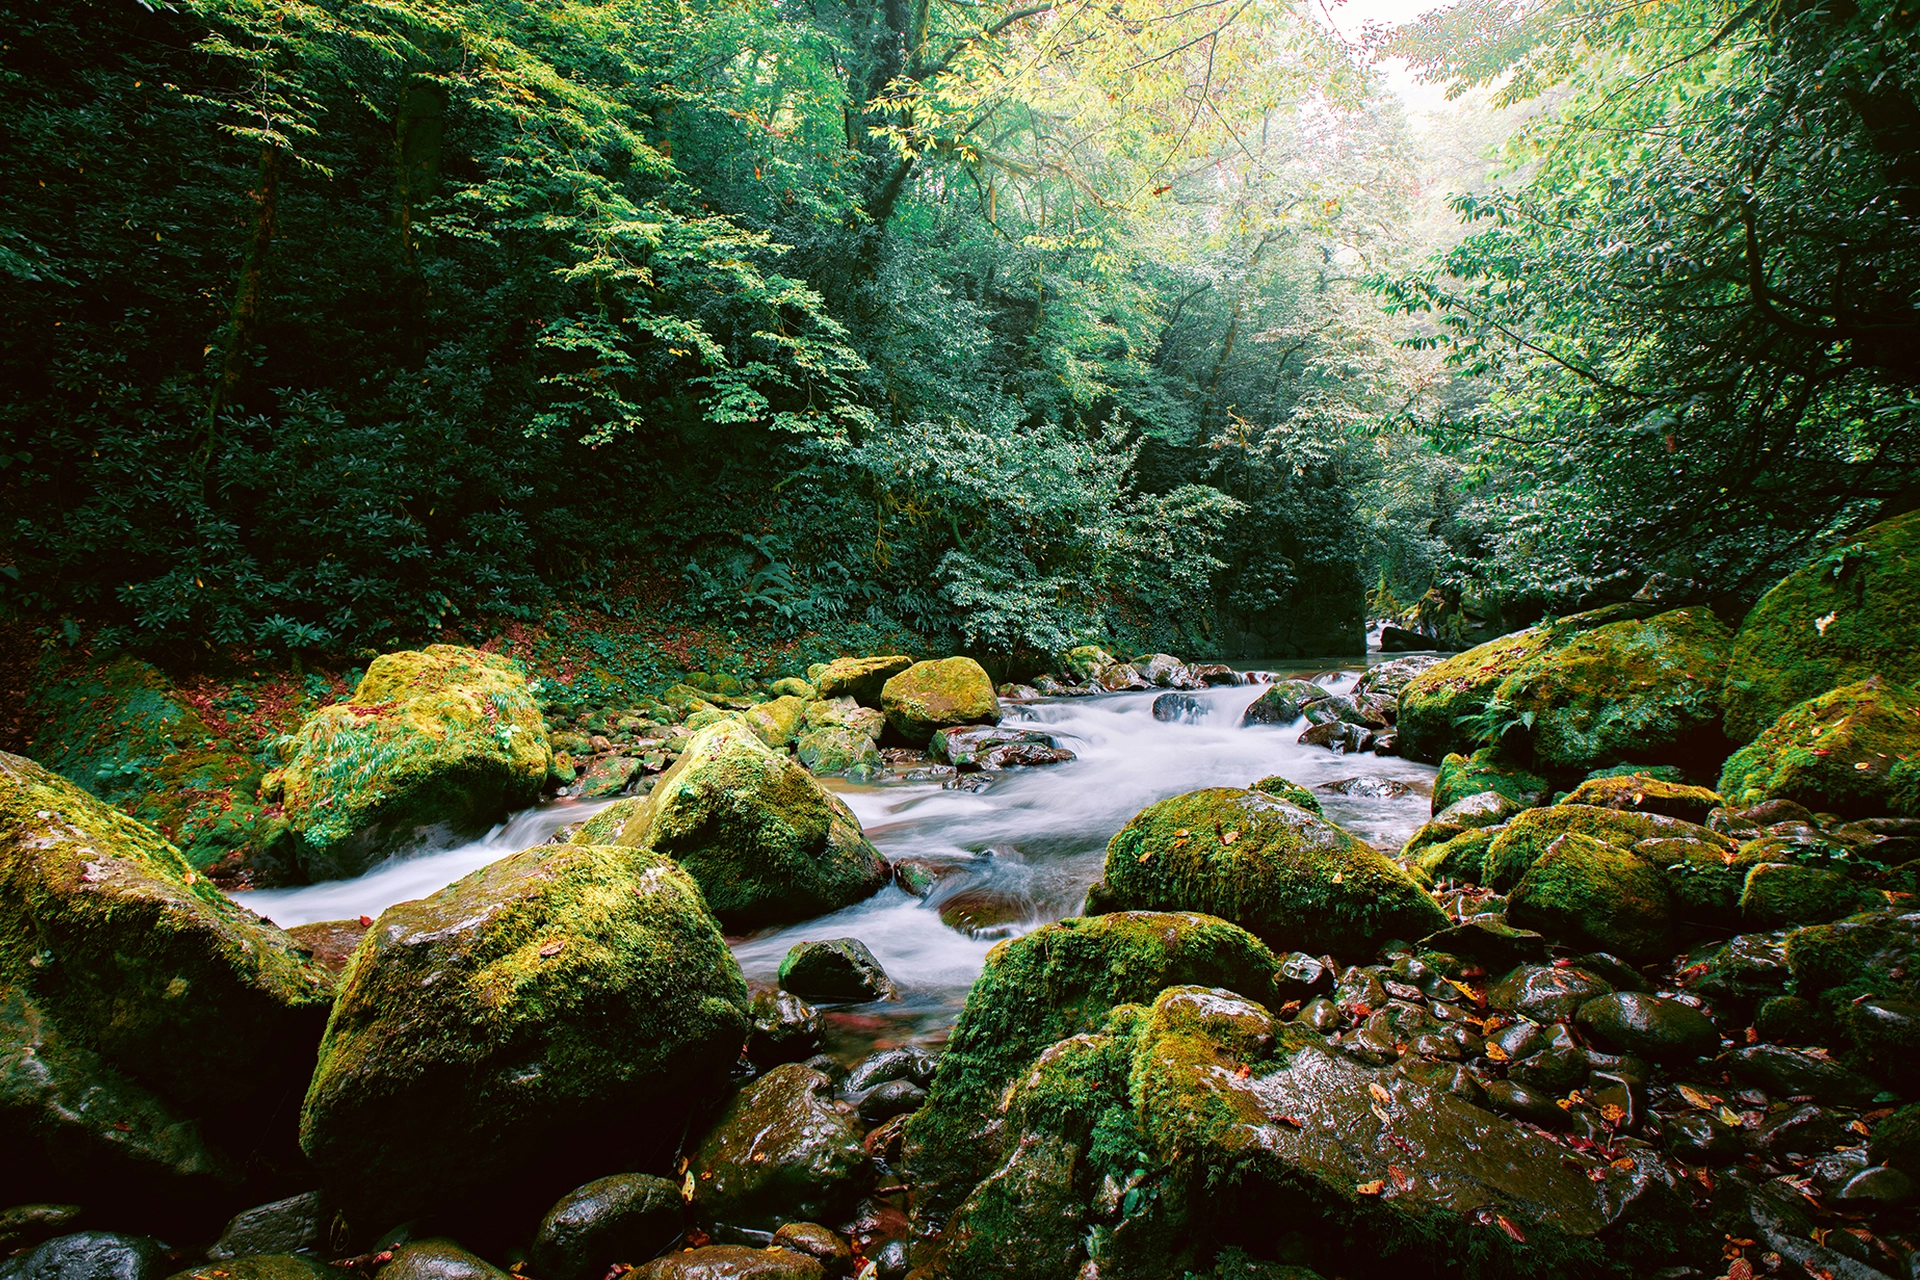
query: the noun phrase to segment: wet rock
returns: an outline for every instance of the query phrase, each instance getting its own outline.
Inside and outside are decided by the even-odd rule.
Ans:
[[[744,722],[752,728],[770,748],[779,750],[792,744],[805,727],[805,700],[797,696],[787,695],[750,707],[744,712]]]
[[[53,1236],[67,1233],[65,1229],[80,1218],[84,1211],[82,1206],[70,1204],[31,1203],[15,1205],[0,1210],[0,1256],[5,1256],[36,1245]]]
[[[1807,1096],[1829,1105],[1861,1106],[1871,1102],[1880,1091],[1878,1085],[1836,1062],[1772,1045],[1752,1045],[1732,1054],[1731,1067],[1736,1077],[1746,1083],[1780,1096]]]
[[[310,957],[312,961],[336,975],[343,972],[349,959],[369,926],[357,919],[315,922],[290,928],[286,932]]]
[[[1396,731],[1389,730],[1376,733],[1373,742],[1372,751],[1378,756],[1393,756],[1399,754],[1399,736]]]
[[[804,1061],[820,1051],[824,1029],[819,1012],[803,999],[782,989],[760,992],[754,999],[752,1010],[752,1029],[747,1050],[749,1059],[758,1067],[764,1070],[783,1063]]]
[[[999,723],[1001,713],[991,680],[977,662],[963,657],[919,662],[885,681],[880,701],[889,727],[911,745],[926,745],[937,729],[963,725]]]
[[[783,959],[778,974],[782,988],[805,999],[841,1002],[860,1002],[890,998],[895,994],[893,984],[878,961],[864,943],[850,937],[796,944]]]
[[[933,1081],[939,1059],[917,1045],[881,1051],[865,1059],[848,1072],[842,1087],[848,1097],[857,1096],[890,1081],[905,1080],[925,1088]]]
[[[1485,884],[1499,892],[1509,892],[1561,836],[1578,833],[1661,868],[1670,858],[1684,856],[1687,849],[1706,846],[1712,861],[1688,867],[1687,874],[1709,874],[1716,866],[1726,875],[1728,888],[1736,898],[1746,865],[1736,871],[1721,862],[1720,854],[1736,851],[1735,842],[1704,827],[1661,815],[1565,804],[1530,809],[1512,818],[1487,850]],[[1686,841],[1686,845],[1661,856],[1656,846],[1670,840]],[[1672,893],[1671,875],[1667,877],[1668,893]]]
[[[1189,669],[1195,680],[1205,687],[1224,686],[1236,686],[1245,682],[1240,673],[1225,663],[1209,663],[1205,664],[1193,664]]]
[[[1382,799],[1395,799],[1413,792],[1415,788],[1411,783],[1401,780],[1369,775],[1332,781],[1318,785],[1317,790],[1359,798]]]
[[[1441,647],[1436,639],[1423,633],[1391,625],[1381,627],[1380,642],[1382,652],[1399,653],[1435,650]]]
[[[1205,718],[1210,710],[1208,703],[1189,694],[1183,693],[1167,693],[1156,696],[1150,712],[1156,721],[1193,723]]]
[[[1640,972],[1618,958],[1605,952],[1591,952],[1574,958],[1573,965],[1603,979],[1616,991],[1649,991],[1647,982]]]
[[[939,900],[938,909],[941,922],[948,927],[975,938],[1009,937],[1038,917],[1038,907],[1026,893],[1016,888],[989,883],[965,887]]]
[[[89,1231],[55,1237],[24,1253],[0,1263],[0,1280],[157,1280],[165,1274],[165,1249],[153,1238],[102,1231]]]
[[[1241,726],[1264,725],[1286,725],[1302,718],[1304,704],[1330,697],[1329,692],[1320,686],[1297,680],[1287,680],[1272,684],[1242,712]]]
[[[1719,1007],[1750,1010],[1757,1002],[1779,993],[1789,977],[1784,934],[1745,934],[1728,941],[1724,946],[1710,950],[1681,971],[1680,984]]]
[[[1920,1104],[1908,1104],[1882,1120],[1873,1129],[1868,1149],[1872,1162],[1896,1167],[1912,1176],[1920,1175]]]
[[[1589,1070],[1585,1053],[1569,1045],[1552,1047],[1539,1051],[1509,1065],[1508,1076],[1510,1080],[1547,1095],[1562,1095],[1586,1082]]]
[[[1825,1151],[1839,1144],[1844,1130],[1841,1121],[1833,1113],[1815,1105],[1807,1104],[1767,1120],[1756,1136],[1757,1145],[1768,1154],[1776,1157],[1791,1153],[1810,1155]]]
[[[1151,908],[1200,911],[1239,923],[1276,948],[1311,951],[1370,950],[1389,937],[1423,936],[1448,923],[1435,901],[1395,863],[1335,825],[1294,805],[1258,792],[1216,788],[1173,797],[1140,811],[1108,844],[1103,880],[1090,895],[1090,910]]]
[[[1494,1111],[1550,1129],[1565,1129],[1570,1119],[1552,1097],[1516,1081],[1503,1079],[1486,1081],[1483,1086],[1487,1105]]]
[[[1332,1001],[1324,997],[1315,997],[1304,1004],[1297,1014],[1297,1020],[1320,1034],[1326,1034],[1338,1028],[1341,1023],[1340,1013]]]
[[[1763,1039],[1779,1044],[1802,1045],[1818,1042],[1821,1031],[1818,1008],[1812,1001],[1796,996],[1777,996],[1763,1002],[1757,1009],[1754,1026]]]
[[[1668,1150],[1677,1159],[1696,1164],[1719,1164],[1737,1158],[1744,1148],[1740,1132],[1706,1113],[1688,1113],[1666,1118],[1663,1127],[1663,1137]]]
[[[1093,680],[1099,689],[1110,692],[1133,691],[1148,689],[1154,687],[1131,663],[1117,662],[1105,668]]]
[[[1292,1000],[1304,1001],[1332,990],[1335,979],[1334,971],[1320,959],[1298,952],[1282,956],[1275,982],[1276,996],[1283,1001]]]
[[[1180,689],[1191,688],[1197,683],[1186,665],[1172,655],[1161,652],[1134,658],[1132,664],[1142,677],[1155,687]]]
[[[552,1207],[538,1227],[532,1247],[533,1271],[543,1280],[602,1280],[614,1264],[636,1265],[660,1254],[677,1240],[685,1228],[685,1209],[679,1186],[662,1178],[640,1173],[625,1173],[599,1179],[574,1190]]]
[[[1566,797],[1565,803],[1661,814],[1695,823],[1703,823],[1711,811],[1722,804],[1722,797],[1715,791],[1641,774],[1630,774],[1588,779]]]
[[[788,1223],[774,1232],[772,1242],[774,1247],[787,1249],[811,1258],[820,1263],[828,1280],[837,1280],[850,1272],[853,1259],[851,1248],[844,1239],[829,1229],[813,1223]]]
[[[1671,903],[1663,874],[1654,865],[1580,832],[1569,832],[1557,838],[1514,886],[1507,905],[1507,917],[1514,926],[1533,929],[1570,945],[1597,947],[1639,959],[1652,959],[1667,952],[1671,927]]]
[[[887,883],[888,866],[866,838],[850,809],[791,758],[772,751],[748,726],[729,720],[702,729],[644,799],[622,800],[595,814],[572,839],[579,844],[607,844],[652,850],[670,857],[698,882],[708,906],[727,928],[743,930],[816,916],[867,898]]]
[[[804,712],[806,729],[812,731],[836,728],[851,730],[876,741],[880,738],[885,724],[884,713],[863,705],[850,697],[841,697],[808,703]]]
[[[1464,829],[1481,828],[1499,825],[1527,807],[1498,791],[1490,790],[1460,798],[1432,816],[1435,823],[1456,825]]]
[[[1866,1207],[1903,1204],[1913,1199],[1916,1188],[1913,1179],[1899,1170],[1883,1166],[1875,1166],[1860,1171],[1834,1194],[1834,1198],[1839,1204]]]
[[[739,1246],[708,1246],[667,1255],[628,1273],[629,1280],[824,1280],[826,1273],[819,1259],[779,1246],[762,1249]]]
[[[167,1280],[351,1280],[351,1272],[329,1265],[310,1255],[278,1254],[250,1254],[238,1258],[205,1262],[199,1266],[176,1272]]]
[[[803,766],[816,775],[841,774],[856,770],[877,771],[881,764],[881,757],[874,740],[860,729],[843,726],[824,726],[799,735],[795,754]]]
[[[903,655],[866,658],[840,658],[829,664],[815,682],[821,700],[850,698],[862,706],[877,708],[881,706],[883,689],[889,679],[909,669],[913,664],[912,659]]]
[[[1528,964],[1514,970],[1488,990],[1487,999],[1492,1007],[1511,1011],[1535,1022],[1550,1023],[1570,1018],[1586,1002],[1611,993],[1612,987],[1599,977],[1574,967]]]
[[[1348,967],[1339,975],[1332,998],[1339,1007],[1363,1007],[1371,1010],[1384,1004],[1388,997],[1383,983],[1378,974],[1368,969],[1357,967]]]
[[[1750,869],[1738,904],[1748,927],[1759,929],[1828,923],[1884,903],[1882,895],[1836,871],[1818,867],[1764,861]]]
[[[320,1192],[314,1191],[279,1200],[244,1211],[231,1219],[217,1241],[205,1251],[209,1260],[220,1261],[253,1254],[289,1254],[317,1248],[323,1243],[322,1226],[323,1202]]]
[[[1920,1082],[1920,1004],[1890,999],[1869,999],[1851,1005],[1847,1012],[1846,1029],[1861,1067],[1902,1092],[1912,1093]]]
[[[1082,645],[1069,650],[1060,658],[1060,672],[1069,680],[1076,683],[1087,683],[1096,678],[1102,671],[1116,662],[1115,658],[1103,649],[1093,645]]]
[[[369,934],[334,1007],[302,1115],[301,1144],[355,1217],[395,1221],[444,1205],[481,1215],[488,1194],[542,1196],[531,1211],[604,1164],[610,1150],[634,1159],[665,1158],[709,1082],[724,1075],[746,1041],[748,1000],[744,983],[696,884],[662,854],[615,846],[545,845],[501,859],[428,897],[388,908]]]
[[[1298,741],[1303,745],[1324,747],[1344,754],[1362,752],[1372,747],[1373,733],[1365,728],[1341,721],[1329,721],[1310,728],[1301,734]]]
[[[1369,728],[1366,717],[1354,700],[1348,695],[1331,693],[1322,698],[1307,700],[1302,703],[1302,713],[1312,726],[1317,727],[1334,723],[1343,723],[1359,728]]]
[[[448,1238],[433,1238],[407,1242],[392,1250],[392,1258],[375,1273],[376,1280],[509,1280],[507,1272],[493,1266]]]
[[[869,1124],[878,1125],[898,1116],[910,1114],[920,1109],[926,1101],[926,1090],[909,1080],[893,1080],[876,1086],[864,1094],[856,1105],[860,1117]]]
[[[1279,775],[1269,775],[1254,782],[1250,789],[1291,803],[1313,814],[1320,815],[1323,811],[1318,799],[1307,789]]]
[[[695,1212],[702,1218],[734,1227],[769,1231],[786,1221],[837,1220],[849,1211],[871,1180],[872,1168],[847,1109],[833,1102],[831,1081],[801,1064],[786,1064],[742,1089],[702,1142],[689,1163]]]
[[[1421,672],[1440,663],[1443,659],[1435,655],[1421,655],[1390,660],[1373,665],[1356,681],[1354,696],[1379,695],[1397,699],[1409,681]]]
[[[431,645],[423,650],[388,653],[373,659],[350,700],[315,711],[298,729],[284,753],[285,766],[266,775],[260,794],[281,804],[280,829],[269,842],[272,853],[314,880],[358,875],[380,858],[437,825],[478,832],[539,797],[553,763],[545,723],[519,663],[507,657],[452,645]]]
[[[896,1170],[901,1162],[908,1115],[903,1114],[894,1117],[870,1130],[862,1140],[863,1148],[876,1163]]]
[[[590,761],[572,786],[570,794],[589,799],[606,797],[621,792],[643,768],[639,758],[617,755],[603,755]]]
[[[1576,1020],[1596,1039],[1609,1047],[1657,1061],[1683,1060],[1716,1053],[1720,1046],[1720,1036],[1710,1020],[1697,1010],[1679,1001],[1635,992],[1618,992],[1593,999],[1579,1006]]]
[[[934,760],[949,763],[964,771],[1062,763],[1076,758],[1073,752],[1059,746],[1050,735],[1035,730],[1004,726],[971,726],[935,730],[930,741],[929,754]]]

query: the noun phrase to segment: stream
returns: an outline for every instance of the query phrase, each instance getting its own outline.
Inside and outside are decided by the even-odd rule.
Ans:
[[[944,1039],[991,947],[999,940],[1077,913],[1101,870],[1106,842],[1140,809],[1166,797],[1210,786],[1244,786],[1276,772],[1316,791],[1328,818],[1381,849],[1397,849],[1428,816],[1434,768],[1395,757],[1341,754],[1295,742],[1304,725],[1240,727],[1240,715],[1265,686],[1247,685],[1193,691],[1193,710],[1179,721],[1156,721],[1150,709],[1161,690],[1035,702],[1008,708],[1006,723],[1039,728],[1078,755],[1071,763],[953,780],[918,770],[870,784],[823,779],[850,806],[881,853],[893,862],[910,861],[939,878],[924,901],[893,884],[862,903],[805,922],[730,941],[750,987],[772,986],[786,950],[802,941],[853,936],[868,945],[900,990],[899,999],[826,1010],[829,1051],[850,1062],[874,1048]],[[531,847],[612,802],[561,799],[516,814],[482,838],[453,849],[393,857],[358,878],[234,895],[238,901],[283,926],[377,914],[395,903],[426,895],[507,854]],[[1284,677],[1328,672],[1330,665],[1290,662],[1254,667]],[[1350,690],[1362,667],[1349,660],[1337,677],[1321,682],[1336,693]],[[1364,780],[1351,794],[1320,789],[1351,778]],[[942,907],[969,931],[941,923]]]

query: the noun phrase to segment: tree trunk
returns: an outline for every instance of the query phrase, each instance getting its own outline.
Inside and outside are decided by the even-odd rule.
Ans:
[[[196,467],[203,476],[215,448],[220,416],[235,403],[251,360],[264,293],[265,266],[276,230],[281,177],[286,154],[275,147],[261,150],[258,165],[258,186],[250,195],[256,206],[253,231],[246,250],[225,337],[221,372],[210,397],[196,460]]]

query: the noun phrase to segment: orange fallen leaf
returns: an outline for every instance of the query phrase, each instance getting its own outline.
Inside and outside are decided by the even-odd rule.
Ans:
[[[1513,1222],[1503,1215],[1495,1214],[1495,1221],[1499,1227],[1517,1243],[1524,1243],[1526,1238],[1517,1226]]]
[[[555,940],[541,946],[538,953],[543,958],[550,958],[560,953],[565,943],[561,940]]]
[[[1509,1060],[1510,1055],[1497,1044],[1490,1043],[1485,1046],[1485,1054],[1488,1059],[1495,1062],[1504,1062]]]
[[[1356,1190],[1360,1195],[1376,1196],[1381,1194],[1386,1186],[1384,1180],[1375,1180],[1360,1183],[1356,1185]]]

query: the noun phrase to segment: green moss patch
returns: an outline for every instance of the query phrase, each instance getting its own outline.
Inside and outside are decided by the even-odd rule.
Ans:
[[[1774,723],[1727,761],[1719,783],[1730,804],[1746,806],[1768,798],[1791,799],[1816,811],[1863,817],[1887,813],[1920,817],[1920,699],[1913,688],[1894,686],[1878,676],[1827,692],[1785,709]]]
[[[1494,748],[1480,748],[1467,755],[1449,753],[1441,761],[1433,795],[1433,812],[1438,813],[1467,797],[1491,790],[1508,797],[1524,807],[1533,807],[1546,802],[1550,788],[1548,780],[1510,762],[1501,760]]]
[[[937,729],[961,725],[999,723],[1001,712],[991,679],[980,665],[970,658],[953,657],[942,660],[920,662],[885,680],[880,699],[889,727],[912,745],[925,745]]]

